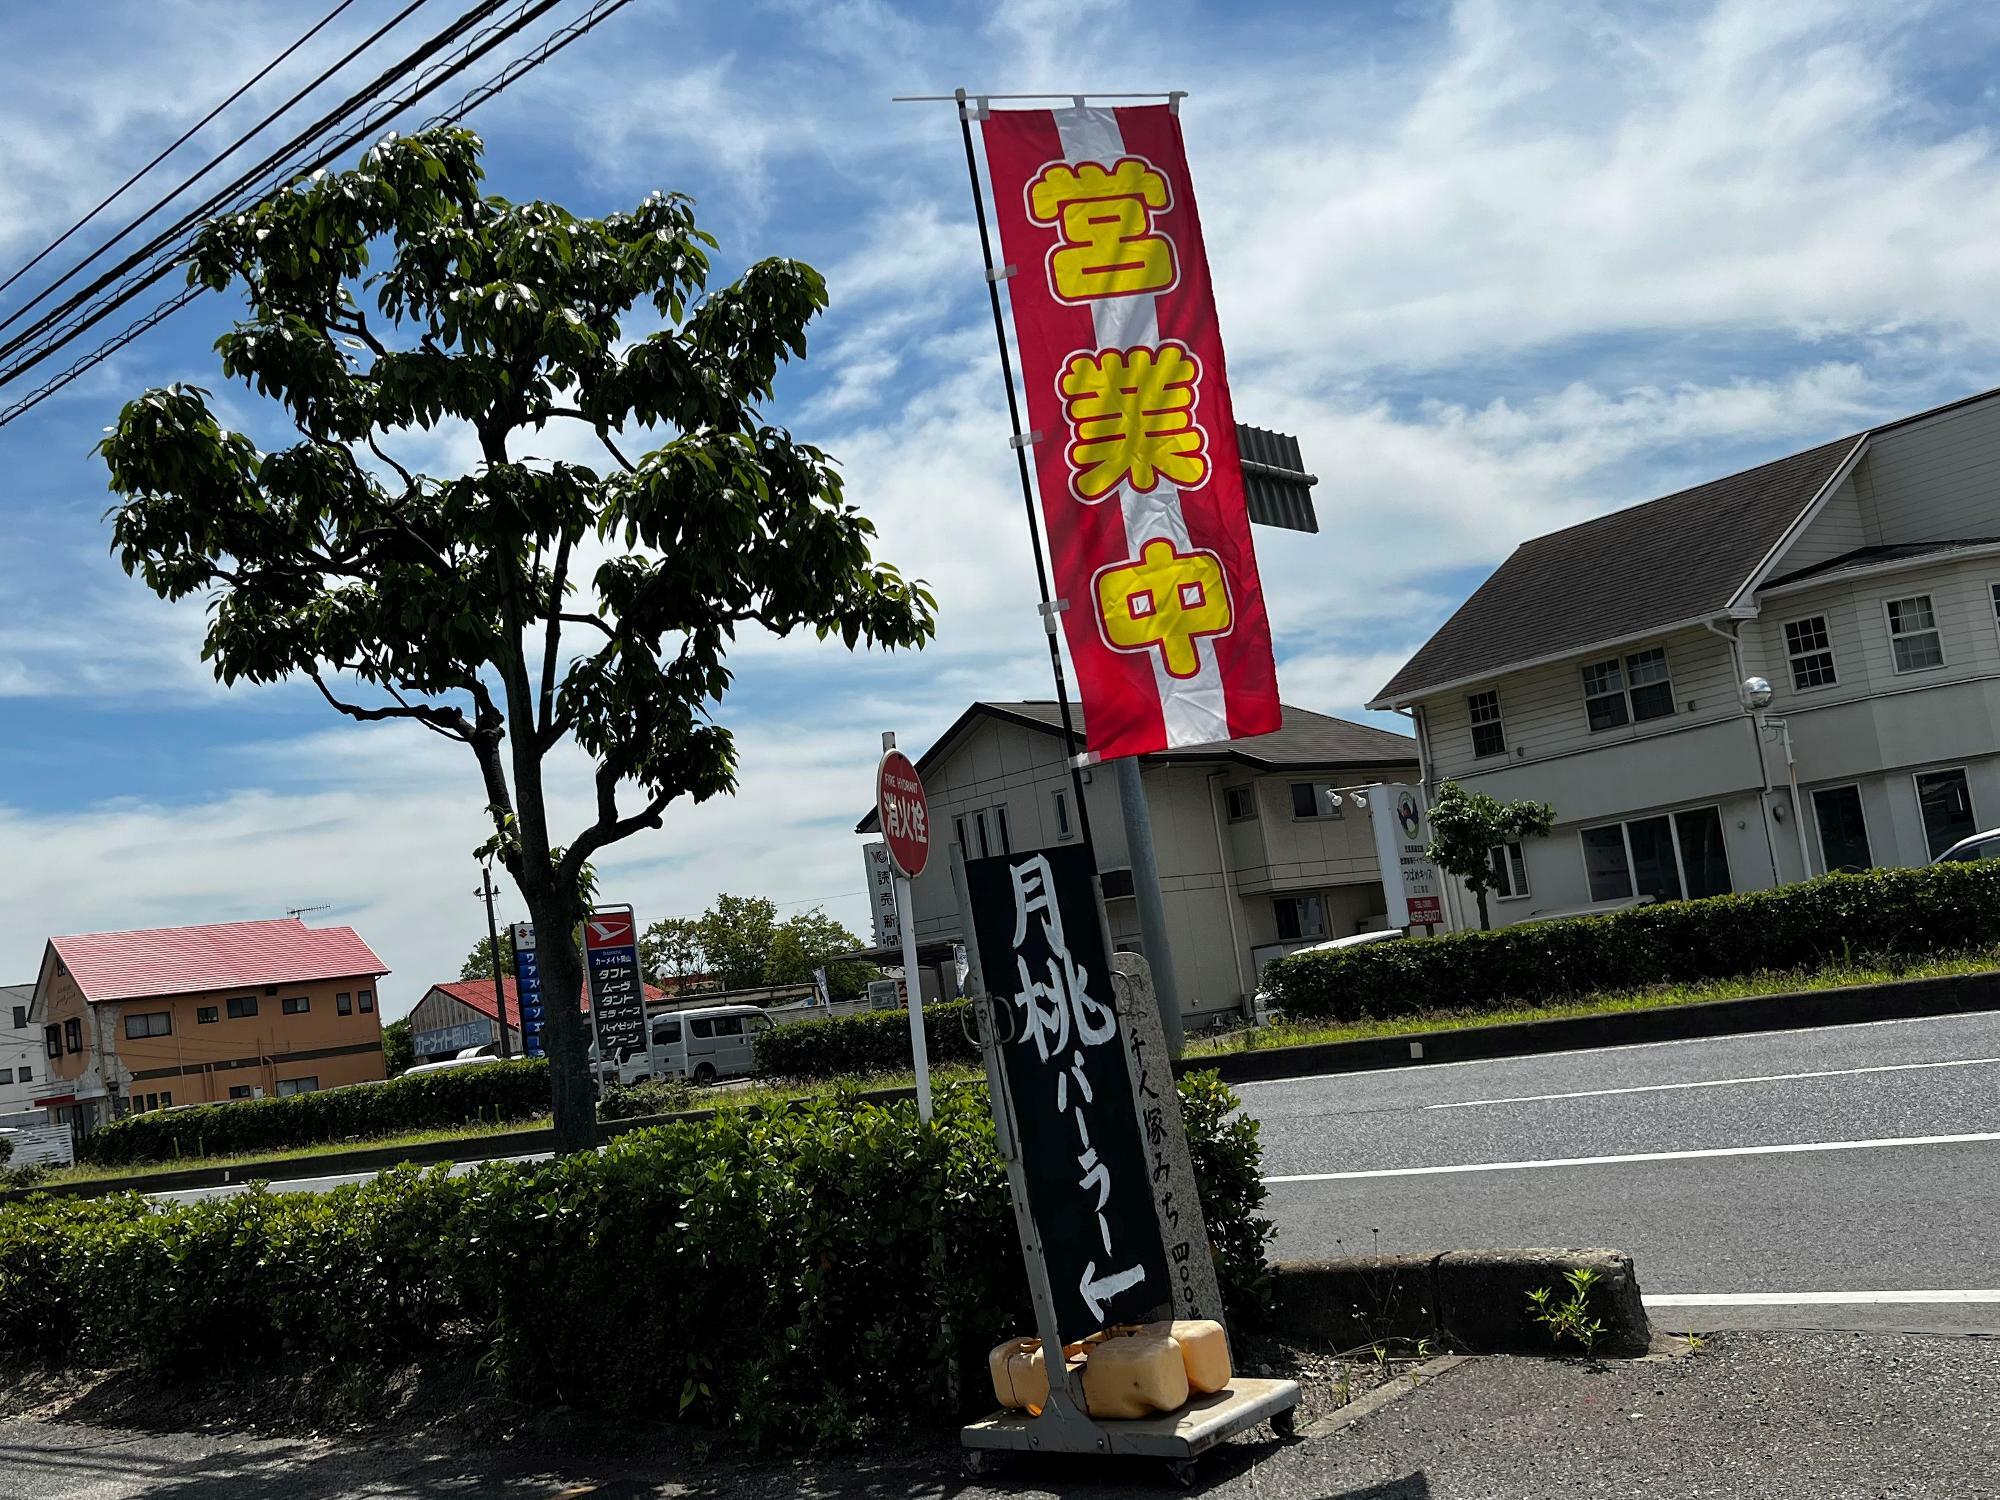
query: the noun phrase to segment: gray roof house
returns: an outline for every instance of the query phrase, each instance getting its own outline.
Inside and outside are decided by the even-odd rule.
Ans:
[[[2000,667],[2000,392],[1986,392],[1523,542],[1382,688],[1370,706],[1411,711],[1429,785],[1450,778],[1504,797],[1552,802],[1559,821],[1552,837],[1496,852],[1496,920],[1764,887],[1837,868],[1923,862],[1966,833],[2000,822],[2000,699],[1990,691]],[[1745,704],[1742,683],[1767,678],[1773,699],[1762,713]]]
[[[1282,728],[1271,734],[1140,758],[1183,1008],[1193,1020],[1243,1006],[1262,961],[1300,946],[1385,924],[1385,903],[1367,814],[1330,807],[1324,793],[1328,787],[1414,781],[1418,772],[1414,740],[1388,731],[1287,705]],[[972,703],[917,759],[931,805],[934,858],[914,885],[918,940],[925,953],[936,953],[964,935],[943,850],[956,841],[972,856],[1059,845],[1082,836],[1055,703],[1046,700]],[[1143,953],[1114,779],[1101,767],[1085,774],[1088,812],[1115,947]],[[858,834],[878,831],[872,809],[855,825]],[[939,992],[938,975],[926,971],[926,994]]]

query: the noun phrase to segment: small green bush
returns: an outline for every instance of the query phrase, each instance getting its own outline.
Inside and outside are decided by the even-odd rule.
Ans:
[[[1477,1011],[1661,984],[1689,983],[1862,960],[1900,959],[1975,949],[2000,943],[2000,861],[1831,875],[1773,890],[1640,907],[1602,916],[1567,919],[1287,957],[1266,970],[1265,985],[1273,1003],[1290,1019],[1344,1021],[1392,1018],[1441,1011]]]
[[[655,1079],[628,1085],[612,1084],[604,1089],[597,1106],[597,1117],[601,1120],[618,1120],[681,1112],[693,1108],[693,1089],[688,1083],[675,1079]]]
[[[507,1123],[547,1114],[551,1102],[546,1059],[521,1059],[283,1097],[245,1100],[142,1114],[115,1121],[83,1138],[77,1146],[80,1160],[101,1165],[128,1165],[314,1146],[418,1130],[448,1128],[484,1122]]]
[[[263,1192],[162,1207],[131,1193],[98,1200],[34,1198],[0,1209],[0,1350],[62,1363],[131,1359],[171,1377],[229,1368],[255,1356],[361,1369],[422,1356],[471,1335],[486,1366],[523,1402],[688,1416],[761,1448],[841,1443],[953,1417],[983,1390],[986,1350],[1032,1324],[1007,1191],[982,1089],[941,1089],[933,1124],[920,1125],[913,1104],[872,1105],[841,1095],[799,1110],[732,1111],[629,1133],[602,1150],[541,1163],[489,1163],[463,1175],[405,1167],[324,1194]],[[1181,1085],[1200,1191],[1232,1310],[1254,1308],[1266,1276],[1256,1131],[1212,1073]]]
[[[753,1043],[757,1071],[770,1076],[808,1081],[908,1071],[913,1063],[907,1010],[899,1009],[776,1026],[758,1034]],[[926,1050],[931,1063],[977,1065],[981,1057],[968,1032],[970,1001],[957,1000],[925,1005]]]

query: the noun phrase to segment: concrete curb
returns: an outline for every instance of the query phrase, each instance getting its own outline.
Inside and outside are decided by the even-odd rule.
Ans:
[[[1177,1072],[1216,1070],[1227,1083],[1254,1082],[1603,1047],[2000,1009],[2000,971],[1985,972],[1537,1021],[1480,1026],[1229,1054],[1180,1062]]]
[[[1651,1332],[1633,1262],[1624,1252],[1606,1249],[1499,1249],[1279,1263],[1275,1268],[1275,1328],[1284,1337],[1344,1352],[1387,1341],[1428,1341],[1453,1352],[1544,1354],[1580,1351],[1556,1348],[1548,1331],[1530,1319],[1529,1293],[1547,1287],[1566,1297],[1563,1273],[1585,1267],[1599,1273],[1589,1310],[1607,1326],[1600,1352],[1621,1356],[1644,1355],[1652,1345]]]

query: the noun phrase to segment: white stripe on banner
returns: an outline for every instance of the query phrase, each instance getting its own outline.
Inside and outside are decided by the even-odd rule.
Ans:
[[[1221,675],[1211,639],[1199,636],[1194,642],[1200,667],[1193,678],[1177,678],[1167,671],[1163,652],[1147,649],[1162,709],[1168,746],[1176,748],[1227,739],[1229,733]],[[1163,536],[1184,552],[1191,544],[1178,489],[1162,476],[1151,493],[1137,492],[1126,482],[1118,490],[1130,558],[1137,558],[1146,539]],[[1053,111],[1066,162],[1094,161],[1110,166],[1126,153],[1113,109],[1072,107]],[[1095,338],[1100,349],[1157,345],[1160,338],[1155,297],[1144,294],[1100,299],[1091,302]],[[1096,600],[1071,601],[1071,608],[1088,607],[1096,620]]]

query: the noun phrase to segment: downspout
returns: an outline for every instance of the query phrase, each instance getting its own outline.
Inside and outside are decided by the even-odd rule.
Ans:
[[[1762,733],[1754,715],[1746,709],[1744,717],[1751,734],[1761,788],[1759,795],[1760,814],[1774,888],[1782,883],[1776,852],[1775,838],[1771,830],[1771,812],[1769,801],[1772,783],[1765,756]],[[1706,628],[1729,643],[1734,678],[1739,694],[1746,675],[1742,657],[1739,631],[1720,628],[1712,619],[1703,622]]]
[[[1232,967],[1240,986],[1239,1004],[1247,1014],[1253,1013],[1253,992],[1244,968],[1244,953],[1238,925],[1236,906],[1239,899],[1235,888],[1233,872],[1230,867],[1223,825],[1217,802],[1220,780],[1224,772],[1217,770],[1207,774],[1207,788],[1218,853],[1219,866],[1222,877],[1226,916],[1231,939]]]

